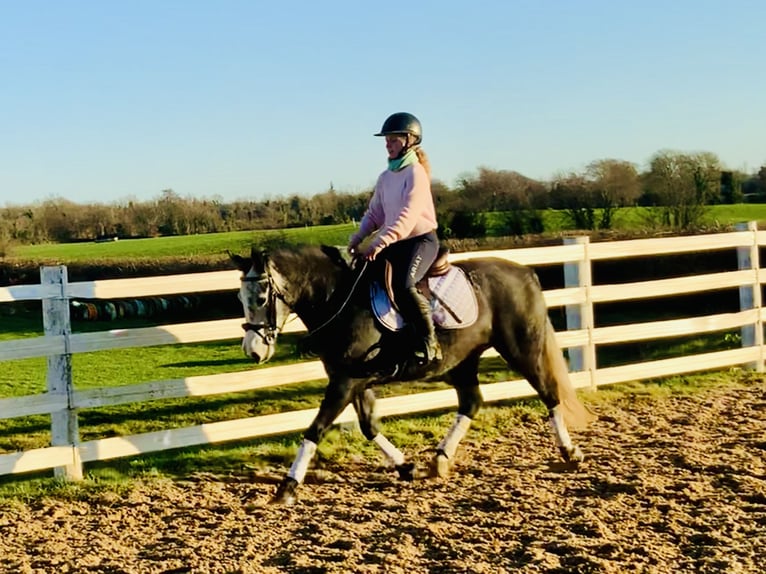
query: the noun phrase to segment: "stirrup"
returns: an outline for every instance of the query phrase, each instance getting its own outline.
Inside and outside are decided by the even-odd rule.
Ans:
[[[417,346],[413,354],[416,364],[423,366],[442,360],[442,356],[441,349],[438,343],[432,345],[428,344],[424,339],[422,348]]]

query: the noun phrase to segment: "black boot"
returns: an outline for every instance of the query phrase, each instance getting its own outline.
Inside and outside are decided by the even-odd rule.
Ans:
[[[408,322],[412,323],[415,332],[416,342],[414,353],[416,363],[423,365],[443,359],[432,319],[430,304],[427,299],[413,286],[402,293],[399,307]]]

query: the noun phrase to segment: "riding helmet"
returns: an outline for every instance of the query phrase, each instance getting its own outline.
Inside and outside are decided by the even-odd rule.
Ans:
[[[409,134],[415,137],[415,145],[421,144],[422,138],[422,129],[420,121],[412,114],[405,112],[398,112],[389,116],[385,121],[379,133],[373,134],[376,136],[383,136],[397,134]]]

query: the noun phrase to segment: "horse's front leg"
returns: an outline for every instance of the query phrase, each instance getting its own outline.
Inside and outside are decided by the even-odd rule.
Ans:
[[[338,416],[350,402],[353,395],[353,389],[350,378],[335,378],[331,377],[317,415],[306,432],[292,465],[287,474],[280,484],[273,498],[272,503],[289,505],[295,503],[297,487],[303,482],[310,463],[314,456],[319,442]]]
[[[481,407],[483,402],[479,387],[478,372],[479,355],[472,355],[448,374],[447,379],[454,387],[458,396],[458,412],[452,425],[444,437],[437,446],[435,455],[431,463],[431,476],[445,478],[449,473],[450,468],[454,460],[454,456],[460,443],[467,433],[473,420]]]
[[[380,422],[375,413],[375,395],[372,389],[367,388],[357,392],[353,399],[353,404],[358,417],[361,431],[366,438],[374,442],[388,459],[392,462],[401,480],[413,480],[414,464],[406,462],[404,454],[385,437],[380,431]]]

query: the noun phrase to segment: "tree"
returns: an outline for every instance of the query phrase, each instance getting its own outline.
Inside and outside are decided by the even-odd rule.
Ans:
[[[127,222],[125,227],[126,233],[129,237],[155,237],[160,235],[160,214],[154,202],[131,202],[128,207],[128,211]]]
[[[550,203],[552,208],[560,210],[573,229],[592,230],[597,228],[596,195],[591,182],[582,174],[572,172],[555,176],[551,184]]]
[[[466,229],[468,233],[475,234],[487,226],[486,212],[502,212],[498,216],[492,217],[494,231],[507,235],[520,235],[525,233],[542,231],[542,218],[537,210],[547,206],[547,190],[544,184],[514,171],[494,170],[481,166],[476,177],[463,177],[459,183],[456,205],[451,205],[450,218],[458,212],[462,212],[460,216],[450,224],[453,233],[458,233],[460,229]],[[469,220],[473,220],[470,226],[465,222]]]
[[[601,229],[612,229],[614,214],[617,208],[635,205],[642,192],[636,167],[630,162],[614,159],[601,159],[590,163],[586,169],[586,178],[590,183],[590,191],[595,202],[595,207],[600,208],[600,218],[597,225]]]
[[[80,228],[79,217],[83,209],[73,202],[60,198],[52,198],[41,203],[35,210],[35,224],[40,226],[41,231],[39,235],[44,241],[63,242],[71,242],[78,238],[77,232]]]
[[[457,191],[463,201],[463,207],[470,210],[493,211],[504,211],[518,209],[529,209],[537,206],[540,202],[540,197],[546,195],[546,188],[542,183],[527,177],[515,171],[495,170],[480,166],[477,176],[470,176],[461,178]]]
[[[627,161],[609,158],[592,161],[582,173],[572,172],[554,177],[551,188],[550,206],[560,210],[573,228],[589,230],[602,229],[611,229],[614,224],[614,214],[619,207],[631,206],[635,204],[641,193],[639,176],[635,165]]]
[[[156,205],[158,217],[157,222],[159,234],[168,236],[185,234],[185,223],[183,220],[183,201],[173,189],[164,189]]]
[[[730,171],[726,170],[721,172],[720,177],[720,199],[723,204],[735,204],[744,202],[744,196],[743,185],[747,178],[744,174],[738,171]]]
[[[704,214],[706,206],[717,201],[720,194],[720,162],[716,155],[709,152],[702,152],[691,154],[669,151],[662,151],[654,155],[650,162],[650,169],[645,178],[645,189],[642,198],[643,204],[659,207],[657,212],[663,225],[680,229],[686,229],[699,225]]]

